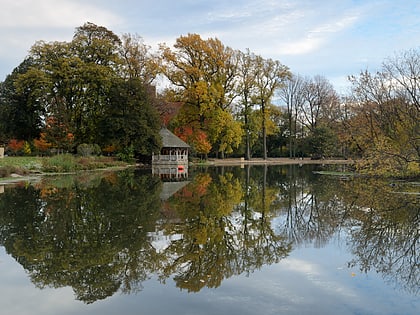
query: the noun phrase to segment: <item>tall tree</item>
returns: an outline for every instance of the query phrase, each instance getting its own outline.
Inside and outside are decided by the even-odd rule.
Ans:
[[[286,106],[286,112],[288,124],[289,151],[289,158],[296,158],[297,136],[297,130],[298,114],[304,103],[304,93],[303,95],[304,79],[299,75],[292,75],[286,82],[284,86],[279,90],[279,96],[282,101]]]
[[[143,84],[147,85],[151,85],[158,75],[159,71],[159,57],[151,51],[151,47],[145,44],[143,38],[137,34],[123,34],[121,38],[122,43],[120,49],[120,53],[122,60],[122,76],[131,79],[135,78],[140,79]]]
[[[332,84],[323,76],[316,75],[312,78],[308,78],[304,81],[303,94],[304,102],[301,111],[301,122],[311,131],[315,130],[317,126],[322,120],[326,123],[335,116],[333,111],[338,108],[339,102],[339,98]]]
[[[17,67],[13,70],[12,74],[7,76],[5,81],[1,83],[0,98],[0,132],[3,136],[3,142],[8,138],[14,138],[27,140],[31,140],[38,137],[43,127],[43,117],[47,111],[45,94],[50,84],[49,79],[41,72],[33,67],[35,61],[31,58],[27,58]]]
[[[157,70],[147,47],[137,37],[125,35],[122,42],[115,34],[104,27],[89,23],[77,28],[71,42],[52,42],[48,43],[41,41],[33,45],[27,59],[2,86],[0,111],[4,114],[1,125],[2,132],[9,137],[16,137],[30,140],[39,136],[42,128],[45,137],[56,140],[55,146],[59,148],[63,145],[69,150],[68,136],[71,135],[71,143],[75,146],[82,143],[95,143],[105,147],[111,139],[126,145],[133,144],[136,152],[142,153],[156,149],[159,145],[156,135],[160,127],[155,120],[156,116],[151,106],[154,97],[151,93],[146,97],[143,93],[156,76]],[[104,137],[103,123],[115,106],[117,111],[126,105],[131,116],[126,119],[134,119],[132,126],[125,126],[123,134],[119,128],[114,134],[121,134],[122,139],[117,139],[110,129]],[[19,124],[20,119],[26,121],[16,128],[11,124],[4,124],[5,117]],[[118,93],[127,104],[120,104],[116,101]],[[134,126],[141,128],[135,131],[127,129]],[[134,135],[140,134],[141,138],[133,140]],[[59,144],[61,138],[67,142]],[[22,134],[16,134],[16,129]]]
[[[105,110],[104,114],[98,123],[100,129],[101,143],[114,146],[118,151],[136,155],[150,155],[151,152],[159,152],[161,145],[161,141],[159,133],[160,125],[159,116],[155,107],[151,105],[154,103],[152,97],[148,92],[146,86],[138,79],[125,80],[121,78],[114,82],[109,94],[110,104]]]
[[[256,83],[255,80],[255,63],[254,63],[256,56],[247,49],[245,52],[238,51],[238,56],[239,63],[238,72],[238,92],[240,99],[241,115],[244,119],[245,139],[245,159],[250,161],[251,157],[251,122],[250,122],[253,103],[252,102],[254,97]]]
[[[256,88],[255,103],[259,105],[261,111],[262,119],[263,156],[263,160],[267,159],[267,122],[269,115],[269,110],[275,91],[283,85],[286,79],[290,74],[288,68],[280,63],[279,61],[270,59],[265,59],[260,56],[256,56],[255,63],[255,71]]]
[[[94,143],[98,141],[95,137],[98,127],[96,123],[102,115],[107,102],[109,90],[113,84],[113,80],[117,78],[118,70],[121,64],[121,59],[119,53],[121,42],[118,36],[111,31],[102,26],[98,26],[92,23],[86,23],[82,26],[77,28],[71,44],[73,49],[76,53],[76,57],[81,58],[83,67],[78,77],[82,84],[83,88],[82,120],[81,123],[82,132],[79,136],[81,141],[90,143]]]
[[[229,124],[225,122],[221,125],[215,124],[212,118],[216,117],[213,112],[221,110],[231,115],[230,106],[235,96],[235,79],[237,63],[234,51],[230,48],[225,46],[217,39],[210,38],[204,41],[198,34],[190,34],[186,36],[182,36],[177,39],[173,50],[162,44],[161,51],[164,62],[162,69],[164,74],[174,86],[180,96],[180,99],[184,104],[178,117],[178,125],[183,126],[188,126],[198,131],[205,131],[214,149],[223,153],[226,147],[226,138],[222,141],[223,133],[227,131]],[[234,145],[238,141],[234,139],[227,146]],[[236,134],[239,139],[242,134]]]

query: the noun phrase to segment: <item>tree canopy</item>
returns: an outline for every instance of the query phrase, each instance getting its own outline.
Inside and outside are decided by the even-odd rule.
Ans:
[[[139,55],[147,52],[147,47],[136,37],[132,41],[130,35],[124,35],[122,40],[109,29],[89,23],[77,28],[71,42],[54,42],[48,43],[40,41],[33,45],[28,56],[1,85],[2,94],[0,108],[2,114],[2,135],[5,140],[15,138],[29,141],[40,139],[42,134],[55,148],[71,151],[82,143],[97,144],[103,148],[113,145],[117,152],[132,146],[133,154],[149,154],[160,149],[159,131],[160,123],[156,109],[153,105],[155,96],[150,91],[149,85],[152,81],[154,74],[144,70],[149,64],[148,55]]]
[[[198,33],[179,36],[172,47],[162,44],[154,52],[138,34],[124,34],[120,37],[106,28],[89,22],[76,29],[71,42],[35,42],[27,56],[0,85],[0,142],[7,143],[26,141],[34,146],[61,151],[75,151],[79,144],[98,144],[104,152],[129,152],[140,155],[150,155],[160,149],[159,127],[164,124],[192,146],[192,155],[222,157],[227,155],[246,158],[280,156],[322,158],[326,157],[363,158],[358,166],[361,171],[390,175],[415,176],[420,173],[420,128],[419,124],[420,50],[412,50],[398,54],[384,61],[382,69],[374,74],[366,70],[349,78],[352,88],[349,94],[340,96],[329,81],[321,75],[306,77],[294,73],[279,61],[257,55],[248,49],[244,52],[226,46],[217,38],[203,39]]]

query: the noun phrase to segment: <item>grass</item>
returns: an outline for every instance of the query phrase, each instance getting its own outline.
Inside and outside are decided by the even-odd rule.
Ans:
[[[50,157],[5,157],[0,160],[0,178],[6,178],[11,176],[11,174],[26,175],[36,173],[66,173],[87,170],[100,169],[118,166],[127,166],[128,164],[114,159],[110,157],[79,157],[69,154],[63,154]]]
[[[5,157],[0,160],[0,178],[10,177],[11,174],[26,175],[30,173],[36,173],[42,171],[42,158],[38,157]]]

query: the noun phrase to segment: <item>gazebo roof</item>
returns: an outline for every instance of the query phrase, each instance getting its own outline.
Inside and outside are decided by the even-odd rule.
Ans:
[[[190,148],[190,146],[170,131],[166,128],[161,128],[160,133],[162,140],[162,144],[164,148]]]

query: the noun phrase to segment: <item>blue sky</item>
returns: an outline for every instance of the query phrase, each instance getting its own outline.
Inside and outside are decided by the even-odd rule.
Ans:
[[[385,59],[399,52],[410,49],[418,49],[420,45],[420,0],[395,1],[391,0],[239,0],[232,1],[220,0],[205,1],[197,0],[115,0],[0,0],[0,82],[23,60],[31,47],[37,40],[54,41],[70,41],[76,28],[88,21],[108,28],[118,35],[125,33],[139,34],[146,43],[156,49],[159,43],[173,44],[177,37],[197,32],[202,38],[217,37],[227,46],[242,50],[248,49],[264,57],[278,60],[290,68],[292,72],[306,76],[323,75],[341,92],[345,92],[348,84],[346,79],[348,75],[357,74],[362,70],[376,71]]]

